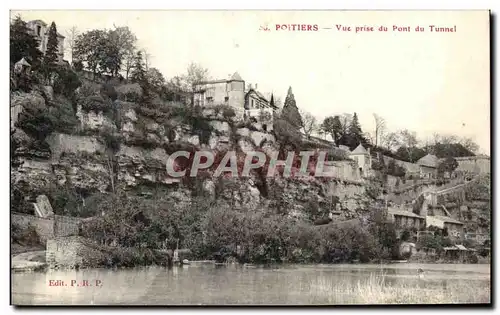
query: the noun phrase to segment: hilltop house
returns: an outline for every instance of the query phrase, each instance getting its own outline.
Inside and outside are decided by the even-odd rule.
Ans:
[[[350,158],[356,161],[358,165],[360,172],[363,176],[367,176],[372,166],[372,161],[369,149],[368,150],[363,147],[360,143],[354,150],[349,153]]]
[[[44,21],[40,20],[34,20],[27,22],[27,26],[35,37],[39,42],[39,50],[44,54],[46,52],[50,25],[47,25]],[[64,41],[65,37],[59,33],[57,33],[58,45],[58,54],[59,62],[62,62],[64,57]]]
[[[245,82],[237,72],[236,72],[227,79],[213,80],[201,82],[194,85],[194,94],[193,99],[195,105],[206,107],[217,105],[228,105],[232,107],[239,117],[253,118],[257,121],[262,121],[264,116],[267,119],[272,119],[277,106],[271,106],[270,101],[261,93],[257,89],[257,84],[254,88],[251,84],[246,85]]]
[[[427,154],[427,155],[423,157],[417,161],[417,165],[419,165],[420,171],[420,177],[423,178],[436,178],[437,174],[437,169],[439,164],[439,160],[436,156],[431,154]]]

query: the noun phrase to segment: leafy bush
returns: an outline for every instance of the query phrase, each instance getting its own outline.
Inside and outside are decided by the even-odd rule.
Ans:
[[[11,106],[21,106],[26,109],[34,108],[38,108],[40,109],[45,108],[46,104],[45,105],[45,100],[41,94],[37,91],[33,91],[29,93],[15,92],[11,94]]]
[[[188,124],[196,135],[199,137],[200,143],[204,144],[208,144],[213,128],[209,123],[207,119],[203,115],[202,108],[198,106],[191,107],[178,107],[173,109],[172,116],[178,117],[182,119],[184,123]]]
[[[47,108],[27,108],[19,114],[18,119],[16,123],[16,127],[22,129],[32,137],[39,140],[43,140],[51,133],[55,130],[56,123],[54,118],[51,114]]]
[[[80,97],[85,98],[93,96],[97,96],[101,94],[100,93],[101,85],[100,84],[89,81],[84,81],[82,85],[79,88],[78,93]]]
[[[129,84],[121,85],[115,88],[116,90],[118,99],[123,101],[136,102],[140,102],[142,98],[143,94],[141,86],[137,83],[132,83],[134,84]]]
[[[107,83],[103,83],[105,84],[102,84],[100,90],[100,94],[105,98],[107,98],[111,100],[111,101],[115,101],[116,100],[118,96],[117,92],[115,88],[112,84]]]
[[[80,87],[82,84],[76,72],[67,67],[59,66],[61,67],[57,67],[55,72],[56,74],[53,84],[54,93],[63,95],[71,98],[75,93],[76,89]]]
[[[108,114],[112,112],[113,111],[112,104],[109,100],[107,102],[102,96],[98,95],[93,95],[95,96],[90,96],[79,100],[83,110],[88,111],[100,112],[101,111],[104,113]]]

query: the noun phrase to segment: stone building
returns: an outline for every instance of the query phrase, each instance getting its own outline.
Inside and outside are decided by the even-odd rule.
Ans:
[[[426,227],[433,226],[443,230],[446,228],[450,237],[459,238],[464,238],[464,223],[457,220],[451,217],[438,215],[431,216],[427,215],[426,218]]]
[[[254,88],[251,84],[246,85],[245,82],[236,71],[232,76],[227,79],[205,81],[194,85],[194,94],[193,98],[194,104],[204,107],[208,107],[218,105],[228,105],[232,107],[240,118],[246,117],[253,118],[257,121],[261,121],[263,117],[272,118],[277,108],[271,105],[269,100],[261,93],[257,89],[257,84]]]
[[[387,217],[389,222],[393,222],[395,226],[398,237],[402,236],[401,235],[402,231],[414,229],[418,230],[425,227],[425,217],[416,214],[408,210],[395,207],[388,207],[387,212]],[[416,234],[411,236],[416,238]]]
[[[35,37],[39,42],[39,49],[44,55],[47,48],[47,44],[49,35],[49,31],[50,25],[47,25],[44,21],[40,20],[34,20],[27,22],[27,26]],[[60,62],[62,62],[64,58],[64,41],[65,37],[59,33],[57,33],[58,45],[58,57]]]
[[[357,162],[360,172],[363,176],[367,176],[372,166],[372,161],[369,149],[368,150],[364,148],[360,143],[353,151],[349,153],[350,158]]]
[[[431,154],[427,154],[427,155],[423,157],[417,161],[417,165],[419,165],[420,169],[420,174],[421,178],[436,178],[437,174],[437,169],[439,164],[439,160],[436,156]]]

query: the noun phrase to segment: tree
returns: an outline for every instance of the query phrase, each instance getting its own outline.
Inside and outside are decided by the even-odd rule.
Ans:
[[[282,118],[287,121],[288,121],[291,126],[298,130],[299,129],[303,127],[304,125],[302,118],[297,107],[293,92],[291,87],[289,87],[288,91],[283,108],[282,113]]]
[[[65,42],[67,52],[69,53],[71,62],[73,63],[73,59],[75,47],[76,40],[80,33],[77,27],[76,26],[72,26],[69,30],[66,31],[66,35]]]
[[[438,170],[437,168],[438,174],[442,175],[446,172],[450,173],[454,171],[458,166],[458,162],[452,157],[446,157],[438,166]]]
[[[35,68],[39,63],[42,53],[38,48],[39,44],[38,40],[31,34],[30,30],[27,26],[26,22],[23,21],[20,16],[17,16],[11,24],[10,27],[10,55],[11,63],[15,63],[20,60],[24,57]]]
[[[375,128],[374,145],[377,146],[378,146],[381,139],[385,131],[386,125],[385,119],[378,115],[374,113],[373,115],[375,120]]]
[[[209,80],[209,71],[205,68],[199,64],[191,62],[188,66],[186,73],[179,76],[173,77],[170,81],[170,85],[179,90],[186,91],[195,92],[196,84],[205,81]]]
[[[287,120],[282,118],[281,116],[275,115],[274,118],[273,128],[273,132],[276,138],[276,141],[279,145],[279,150],[280,158],[286,158],[286,152],[292,150],[296,150],[300,149],[302,138],[300,133],[298,129],[291,125],[291,123]]]
[[[473,139],[464,137],[466,138],[459,139],[459,144],[460,144],[466,149],[475,154],[476,154],[479,148],[479,146]]]
[[[347,137],[347,144],[350,148],[351,150],[353,149],[360,144],[366,145],[368,141],[367,140],[364,136],[363,132],[356,113],[354,113],[348,132]]]
[[[415,162],[419,159],[427,154],[429,150],[424,150],[417,147],[418,143],[417,136],[416,138],[416,133],[405,129],[398,132],[399,147],[397,151],[397,156],[404,160],[411,162]]]
[[[408,147],[404,145],[398,148],[396,152],[396,157],[401,160],[411,162],[413,163],[417,161],[421,158],[427,155],[427,151],[421,148],[417,147]]]
[[[330,116],[325,118],[321,126],[321,129],[326,133],[330,134],[333,140],[337,146],[340,144],[339,142],[343,133],[343,128],[342,124],[338,115],[334,116],[334,117]]]
[[[46,67],[53,68],[58,59],[58,47],[57,30],[55,22],[52,22],[49,29],[48,36],[47,45],[45,54],[44,59],[44,64]]]
[[[114,73],[111,75],[117,76],[119,71],[122,69],[122,66],[128,56],[134,53],[137,40],[136,36],[134,35],[128,27],[118,27],[114,26],[115,28],[108,33],[111,51],[115,53],[117,62],[114,69]]]
[[[103,72],[106,70],[101,68],[107,57],[107,49],[108,45],[106,32],[102,30],[91,30],[78,36],[75,42],[74,55],[74,60],[76,60],[83,63],[84,67],[95,75]]]
[[[283,105],[282,99],[279,96],[275,96],[274,99],[274,103],[276,107],[281,108]]]
[[[146,71],[144,67],[144,62],[143,58],[142,53],[141,51],[137,51],[134,62],[134,66],[133,70],[131,74],[131,79],[132,83],[138,83],[142,86],[147,81],[146,78]]]
[[[125,73],[125,79],[128,80],[129,78],[129,76],[133,68],[135,63],[135,59],[136,53],[135,51],[130,51],[126,53],[123,60],[123,69]]]
[[[165,84],[165,80],[161,72],[156,68],[149,68],[146,74],[146,78],[152,90],[157,93],[160,93]]]
[[[311,114],[307,112],[302,112],[301,117],[302,115],[304,126],[303,125],[304,134],[305,134],[307,138],[309,138],[313,132],[317,131],[318,127],[316,118]]]
[[[398,133],[394,132],[391,132],[383,134],[380,140],[380,145],[383,147],[388,149],[392,151],[397,149],[396,148],[400,145],[400,141]]]
[[[144,61],[145,66],[145,70],[147,71],[149,70],[151,55],[152,54],[148,53],[145,49],[141,50],[143,51]]]

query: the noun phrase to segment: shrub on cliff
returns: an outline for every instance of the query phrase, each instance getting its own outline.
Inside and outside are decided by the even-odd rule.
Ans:
[[[100,84],[89,81],[84,81],[80,87],[78,89],[78,93],[81,98],[86,98],[92,96],[96,96],[100,94]]]
[[[119,100],[131,102],[139,102],[142,98],[142,90],[141,86],[137,83],[132,83],[134,84],[129,84],[121,85],[116,87],[117,96]]]
[[[82,84],[76,72],[74,72],[71,68],[63,66],[58,66],[55,70],[55,76],[53,84],[53,89],[56,94],[61,94],[71,99],[74,96],[75,92]]]
[[[55,127],[55,120],[47,108],[27,108],[19,114],[18,119],[15,126],[23,130],[32,137],[38,140],[44,140],[48,135],[54,131]]]
[[[106,114],[108,114],[112,113],[113,109],[112,104],[110,100],[105,100],[102,96],[98,95],[94,95],[92,96],[86,97],[82,99],[79,101],[83,110],[87,111],[102,112]]]
[[[52,118],[54,125],[54,131],[71,134],[75,129],[79,122],[74,111],[71,101],[61,96],[57,96],[53,102],[51,107],[49,107],[49,112]]]

